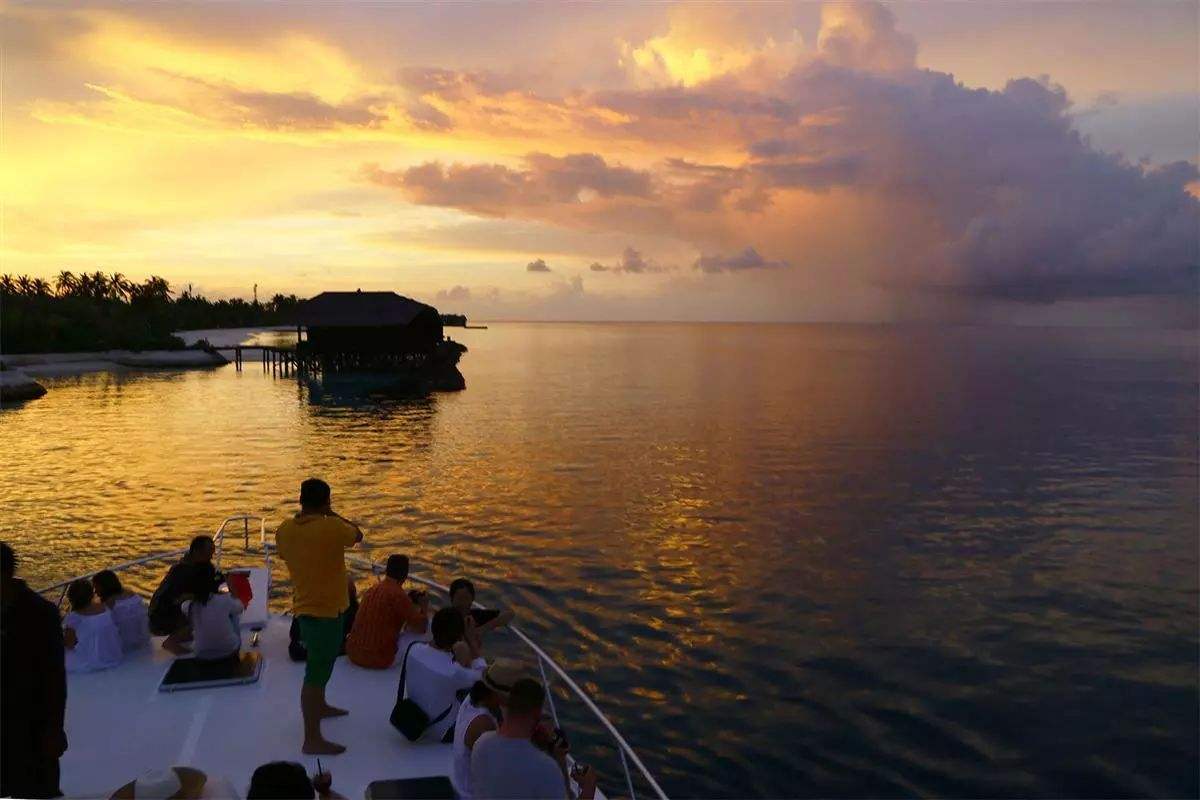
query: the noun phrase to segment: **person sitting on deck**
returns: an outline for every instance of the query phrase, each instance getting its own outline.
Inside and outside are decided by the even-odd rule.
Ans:
[[[344,550],[363,540],[361,528],[332,511],[330,486],[322,480],[311,478],[301,483],[300,498],[301,511],[293,518],[282,523],[276,533],[276,549],[289,568],[293,592],[293,608],[307,652],[307,658],[301,694],[301,708],[304,725],[303,752],[310,754],[336,754],[344,751],[344,746],[325,739],[321,732],[321,720],[326,717],[346,715],[348,711],[327,704],[325,692],[345,636],[343,613],[349,605],[347,594],[348,578],[345,565]]]
[[[507,609],[483,609],[473,608],[476,595],[474,584],[468,578],[457,578],[450,584],[448,593],[451,605],[463,615],[469,629],[473,626],[475,633],[481,636],[488,631],[507,625],[514,617],[514,611]]]
[[[241,647],[240,620],[244,607],[239,599],[230,593],[222,593],[218,591],[224,580],[210,563],[196,565],[193,571],[190,592],[191,599],[183,602],[182,606],[192,632],[192,649],[197,659],[218,660],[238,656]]]
[[[471,789],[473,797],[491,800],[505,800],[512,798],[543,800],[559,800],[572,798],[566,760],[568,748],[564,739],[554,736],[542,719],[545,691],[540,682],[524,677],[513,684],[498,730],[485,733],[477,739],[471,755]],[[595,770],[585,765],[578,765],[573,775],[580,786],[579,800],[594,799],[597,779]]]
[[[64,641],[66,648],[66,667],[68,672],[86,672],[107,669],[118,665],[122,658],[122,648],[120,636],[112,614],[106,606],[96,601],[93,585],[87,579],[77,579],[68,586],[67,597],[72,609],[64,618]]]
[[[318,796],[324,800],[345,800],[342,795],[332,791],[332,775],[328,771],[318,772],[310,779],[303,766],[296,762],[276,761],[265,763],[254,770],[246,796],[248,800],[314,800]]]
[[[111,570],[103,570],[92,577],[92,584],[100,601],[110,609],[119,632],[123,650],[128,651],[139,648],[147,644],[150,637],[146,604],[140,596],[134,593],[125,591],[116,573]]]
[[[419,634],[425,633],[428,626],[429,599],[425,593],[419,593],[417,603],[403,587],[409,571],[409,560],[406,555],[392,554],[387,561],[385,573],[378,583],[364,592],[359,609],[346,643],[346,651],[351,662],[361,667],[372,669],[387,669],[394,662],[401,633],[406,630]]]
[[[470,778],[470,763],[472,750],[476,742],[483,734],[497,729],[502,718],[502,706],[508,702],[508,694],[514,683],[526,673],[523,663],[510,659],[500,658],[486,668],[480,680],[476,682],[460,705],[454,727],[452,754],[451,783],[459,800],[468,800],[472,797]]]
[[[487,664],[481,656],[478,639],[466,639],[463,617],[453,608],[443,608],[435,613],[431,621],[432,643],[415,642],[410,645],[407,652],[406,695],[426,713],[432,722],[422,735],[426,739],[442,740],[455,722],[459,702],[457,692],[470,688],[480,679]]]
[[[210,536],[200,535],[192,539],[187,553],[171,567],[150,600],[148,612],[150,630],[153,635],[167,637],[162,646],[175,654],[186,653],[183,643],[190,641],[191,636],[186,617],[181,609],[181,604],[191,585],[190,573],[196,564],[211,564],[216,545]]]

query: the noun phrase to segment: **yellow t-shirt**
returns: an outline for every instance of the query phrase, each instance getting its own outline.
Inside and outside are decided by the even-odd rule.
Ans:
[[[276,549],[288,566],[293,588],[293,614],[330,618],[335,617],[349,606],[344,550],[356,542],[358,531],[352,526],[336,516],[303,515],[283,522],[276,532]]]

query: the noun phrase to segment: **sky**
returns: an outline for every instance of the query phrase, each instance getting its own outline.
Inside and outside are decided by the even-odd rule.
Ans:
[[[671,3],[16,3],[0,1],[3,43],[0,109],[1,271],[51,278],[63,269],[157,276],[215,297],[387,288],[480,319],[805,321],[1196,325],[1200,258],[1200,28],[1195,0],[1107,2]]]

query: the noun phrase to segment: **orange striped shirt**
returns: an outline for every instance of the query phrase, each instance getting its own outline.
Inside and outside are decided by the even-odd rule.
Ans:
[[[384,577],[375,585],[365,591],[361,598],[351,631],[346,641],[346,652],[350,660],[358,666],[375,669],[388,668],[394,661],[401,632],[406,628],[414,633],[425,633],[428,622],[420,607],[414,604],[401,583],[393,579]]]

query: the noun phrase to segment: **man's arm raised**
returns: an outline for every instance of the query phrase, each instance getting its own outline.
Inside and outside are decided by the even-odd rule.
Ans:
[[[347,524],[355,533],[355,537],[350,546],[362,542],[364,537],[362,530],[358,525],[330,509],[328,513]]]

